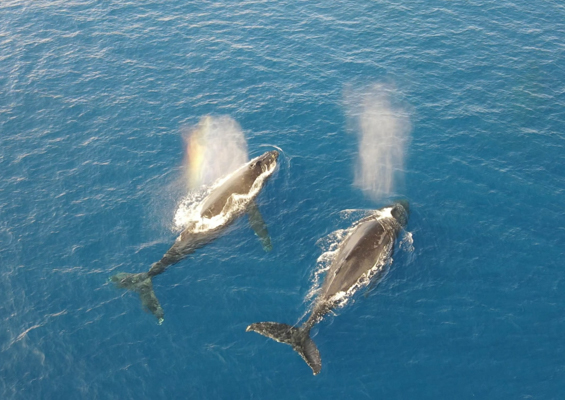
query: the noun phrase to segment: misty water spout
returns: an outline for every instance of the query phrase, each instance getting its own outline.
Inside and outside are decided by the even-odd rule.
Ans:
[[[410,139],[411,126],[408,115],[401,107],[393,105],[391,101],[395,94],[392,88],[384,85],[375,85],[362,90],[348,90],[345,98],[348,118],[352,129],[356,134],[358,139],[358,153],[355,172],[355,184],[374,200],[391,197],[403,179],[406,149]]]
[[[188,128],[183,135],[185,142],[184,181],[188,191],[179,203],[174,218],[173,230],[182,230],[190,220],[195,211],[194,206],[206,196],[211,188],[218,180],[227,176],[249,161],[246,139],[240,126],[235,120],[228,116],[204,116],[195,127]]]
[[[218,179],[225,176],[234,171],[249,160],[248,155],[247,144],[242,130],[238,123],[228,116],[204,116],[198,124],[185,134],[186,149],[185,172],[189,189],[197,190],[204,186],[210,186]]]

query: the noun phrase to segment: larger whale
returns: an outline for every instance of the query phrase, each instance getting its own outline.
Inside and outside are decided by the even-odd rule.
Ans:
[[[406,225],[409,211],[408,202],[400,201],[390,206],[377,210],[371,215],[355,223],[340,245],[334,258],[327,272],[309,318],[299,327],[273,322],[260,322],[249,325],[246,330],[253,331],[282,343],[289,344],[305,361],[311,368],[314,375],[318,374],[322,367],[320,354],[315,344],[310,337],[309,333],[313,326],[322,320],[324,316],[336,307],[344,305],[354,292],[369,283],[374,276],[385,272],[386,267],[390,264],[394,243],[401,229]]]
[[[233,222],[245,212],[249,214],[250,225],[261,240],[264,248],[268,251],[272,248],[267,229],[254,201],[267,180],[273,173],[277,164],[278,152],[273,150],[253,159],[226,177],[215,186],[208,195],[195,209],[194,216],[171,247],[160,260],[152,265],[148,272],[138,273],[119,273],[109,278],[117,287],[132,290],[139,294],[144,308],[151,312],[158,320],[160,325],[164,320],[164,312],[153,290],[152,279],[163,272],[170,266],[177,263],[199,248],[207,244],[216,238]]]

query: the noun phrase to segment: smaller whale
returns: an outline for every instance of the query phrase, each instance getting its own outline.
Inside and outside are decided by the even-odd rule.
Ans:
[[[311,328],[323,319],[325,315],[335,308],[342,306],[360,288],[367,285],[373,277],[378,274],[382,275],[390,264],[394,243],[400,231],[407,223],[409,210],[408,203],[404,201],[400,201],[390,206],[377,210],[371,215],[358,221],[353,227],[340,245],[334,258],[326,274],[318,296],[309,317],[301,326],[297,327],[275,322],[264,322],[254,323],[248,326],[246,331],[253,331],[282,343],[290,345],[304,360],[316,375],[320,372],[322,367],[320,354],[315,344],[309,335]]]
[[[266,225],[254,201],[267,180],[273,173],[277,165],[278,151],[269,151],[260,156],[253,159],[223,179],[195,209],[196,214],[171,247],[160,260],[152,265],[148,272],[136,273],[119,273],[109,278],[117,287],[134,291],[140,295],[142,305],[158,319],[160,325],[164,320],[164,312],[153,290],[152,279],[156,276],[163,273],[170,266],[177,263],[193,252],[214,240],[232,223],[244,213],[248,212],[250,225],[260,239],[264,249],[270,251],[272,246]]]

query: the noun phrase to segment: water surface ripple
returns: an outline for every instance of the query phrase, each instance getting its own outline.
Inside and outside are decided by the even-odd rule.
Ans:
[[[7,0],[0,5],[0,399],[222,399],[231,398],[560,399],[565,388],[564,303],[565,189],[565,8],[560,2],[492,1],[278,1],[48,1]],[[415,252],[397,252],[392,270],[380,285],[319,325],[313,333],[323,359],[323,372],[315,378],[292,350],[244,331],[251,322],[268,320],[293,323],[305,312],[323,237],[352,223],[340,211],[384,207],[389,199],[373,200],[354,185],[358,145],[348,126],[347,92],[372,85],[392,87],[391,104],[405,112],[412,128],[398,191],[411,201],[409,228]],[[274,251],[265,253],[243,217],[223,236],[155,280],[155,289],[168,316],[162,327],[141,311],[136,296],[113,289],[106,281],[116,270],[143,272],[168,249],[175,237],[173,222],[175,208],[182,197],[177,185],[183,160],[182,131],[207,115],[227,115],[241,126],[252,158],[274,145],[282,149],[279,168],[257,200],[271,233]]]

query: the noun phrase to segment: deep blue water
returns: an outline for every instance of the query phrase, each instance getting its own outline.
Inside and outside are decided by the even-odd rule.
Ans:
[[[565,392],[565,284],[563,262],[565,255],[565,7],[560,2],[496,1],[187,2],[173,1],[9,1],[0,5],[0,399],[249,399],[378,399],[562,399]],[[373,200],[353,185],[357,142],[349,127],[345,99],[348,89],[382,84],[394,91],[393,101],[409,115],[411,130],[402,182],[395,194],[410,199],[412,211],[408,227],[413,236],[414,253],[397,252],[391,272],[375,289],[322,322],[314,332],[324,367],[317,377],[290,348],[244,330],[249,323],[266,320],[295,323],[309,307],[305,300],[320,253],[319,239],[348,225],[340,211],[382,207],[390,199]],[[177,235],[170,227],[180,192],[174,188],[184,156],[181,131],[207,115],[230,115],[245,131],[251,157],[274,145],[283,149],[279,168],[257,200],[271,233],[274,250],[265,254],[243,217],[223,236],[154,280],[155,287],[167,316],[162,326],[141,309],[137,296],[112,288],[106,280],[117,271],[143,272],[167,250]]]

